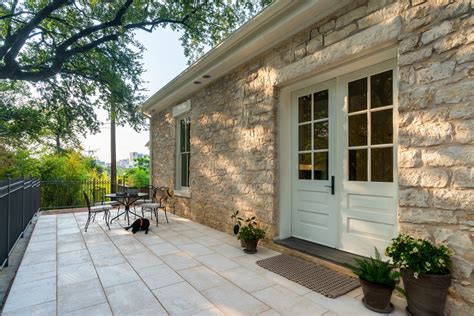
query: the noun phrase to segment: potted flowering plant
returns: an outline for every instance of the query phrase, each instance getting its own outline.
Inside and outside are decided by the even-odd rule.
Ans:
[[[362,260],[355,258],[356,264],[348,266],[359,278],[364,295],[362,302],[370,310],[381,313],[391,313],[395,307],[390,302],[392,294],[399,280],[400,273],[394,270],[393,265],[386,261],[383,261],[377,248],[375,248],[375,258],[371,258]]]
[[[436,245],[426,240],[416,239],[408,235],[402,234],[392,240],[392,244],[387,247],[385,254],[391,258],[394,264],[400,268],[408,304],[407,310],[410,314],[417,315],[443,315],[445,307],[448,289],[451,284],[451,255],[449,249],[443,245]]]
[[[255,253],[257,250],[257,245],[259,240],[264,238],[265,236],[265,232],[264,230],[254,226],[255,225],[249,225],[241,227],[238,237],[238,238],[244,241],[245,245],[245,247],[244,252],[249,253]]]

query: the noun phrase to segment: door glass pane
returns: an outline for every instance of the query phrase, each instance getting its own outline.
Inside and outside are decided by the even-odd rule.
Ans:
[[[371,112],[371,144],[391,144],[393,141],[393,134],[392,109],[387,110]]]
[[[185,121],[186,120],[182,119],[180,121],[180,152],[185,152],[186,150],[186,135],[185,130],[186,126]]]
[[[189,153],[184,153],[186,154],[181,154],[181,186],[184,187],[189,187]]]
[[[362,114],[354,115],[348,117],[349,123],[349,146],[360,146],[367,145],[367,112]]]
[[[319,152],[314,154],[314,179],[317,180],[328,180],[328,152]]]
[[[357,150],[349,150],[349,181],[368,181],[367,170],[367,149],[359,149]]]
[[[313,94],[314,102],[314,120],[326,118],[328,117],[328,90],[323,90],[325,91],[318,92]]]
[[[311,157],[311,153],[305,153],[303,154],[299,154],[298,171],[299,169],[299,179],[311,179],[312,167]]]
[[[323,149],[327,149],[328,147],[328,121],[323,121],[325,122],[314,123],[314,149],[316,150]]]
[[[298,100],[298,110],[299,108],[298,122],[306,122],[311,120],[311,95],[306,95],[308,96],[299,97]]]
[[[312,149],[311,144],[312,139],[311,138],[311,124],[305,124],[299,126],[299,135],[298,133],[299,141],[299,150],[302,151],[310,150]]]
[[[393,104],[393,79],[392,70],[390,70],[385,72],[371,76],[371,108],[374,108],[391,105]]]
[[[376,182],[393,182],[393,150],[391,146],[387,148],[371,148],[371,181]]]
[[[363,110],[367,109],[367,78],[363,78],[358,80],[350,82],[348,85],[349,92],[349,113]]]

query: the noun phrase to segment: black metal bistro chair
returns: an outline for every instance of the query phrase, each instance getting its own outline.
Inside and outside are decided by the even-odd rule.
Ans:
[[[95,219],[95,215],[98,213],[104,212],[104,216],[106,223],[106,224],[110,231],[109,221],[110,219],[110,211],[113,207],[110,205],[103,205],[91,206],[89,198],[86,192],[84,190],[83,193],[84,197],[88,210],[88,218],[84,228],[85,233],[86,232],[92,218],[92,221],[96,220]]]
[[[156,226],[158,226],[158,212],[160,208],[164,211],[167,224],[169,221],[167,215],[167,199],[173,197],[174,193],[173,190],[165,187],[158,188],[154,188],[152,198],[152,203],[144,203],[141,205],[142,215],[144,218],[144,211],[151,211],[151,219],[153,219],[153,213],[155,214],[156,220]]]

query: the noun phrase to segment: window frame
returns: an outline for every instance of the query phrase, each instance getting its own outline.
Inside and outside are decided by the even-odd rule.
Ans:
[[[176,195],[182,196],[189,197],[190,183],[190,168],[191,146],[190,142],[191,128],[191,118],[188,112],[175,118],[176,126],[176,155],[175,159],[176,163],[175,168],[175,185]],[[182,157],[184,154],[188,154],[188,186],[183,186],[182,181]],[[181,136],[184,131],[185,135],[185,141],[189,142],[189,146],[188,151],[181,151]],[[182,131],[181,126],[181,121],[187,119],[189,120],[189,133],[186,133],[186,130]],[[189,135],[189,139],[186,140],[186,135]]]

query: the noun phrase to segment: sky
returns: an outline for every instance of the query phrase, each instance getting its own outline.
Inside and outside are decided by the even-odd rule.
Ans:
[[[137,33],[137,38],[144,46],[146,50],[142,61],[146,70],[142,77],[143,81],[143,87],[148,90],[145,94],[147,98],[152,95],[181,72],[187,67],[187,61],[184,55],[184,51],[179,40],[180,34],[168,29],[158,29],[151,34],[144,31]],[[135,132],[130,126],[117,126],[116,133],[117,160],[128,158],[130,152],[148,153],[148,149],[145,145],[149,139],[149,134],[147,130],[139,133]],[[101,110],[97,112],[100,121],[104,123],[99,134],[89,135],[84,139],[81,140],[83,146],[86,151],[92,150],[98,159],[106,162],[110,162],[110,126],[108,120],[107,111]]]

